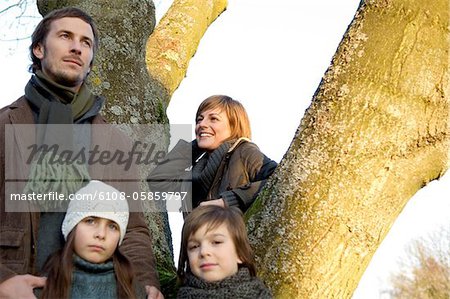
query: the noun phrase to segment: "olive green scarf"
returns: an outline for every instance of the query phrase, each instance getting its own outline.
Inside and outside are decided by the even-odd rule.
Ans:
[[[39,115],[38,120],[38,124],[71,124],[85,114],[94,105],[95,99],[95,95],[93,95],[84,83],[76,94],[72,90],[53,81],[45,75],[42,71],[38,70],[25,87],[25,94],[27,99],[36,109]]]
[[[25,193],[45,194],[49,192],[58,192],[67,196],[76,192],[90,179],[86,164],[74,162],[70,163],[60,158],[59,153],[66,150],[73,150],[73,137],[74,131],[72,125],[94,106],[95,98],[84,83],[76,94],[68,88],[54,82],[41,71],[37,71],[29,81],[25,88],[25,95],[27,99],[37,113],[37,119],[36,142],[37,146],[46,145],[50,147],[56,144],[59,148],[57,154],[49,151],[41,151],[32,162],[28,182],[24,189]],[[54,201],[52,202],[39,202],[42,211],[64,210],[67,202]]]

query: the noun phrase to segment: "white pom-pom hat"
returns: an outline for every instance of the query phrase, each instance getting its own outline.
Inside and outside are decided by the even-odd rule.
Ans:
[[[62,226],[62,233],[65,240],[67,240],[67,236],[80,221],[89,216],[105,218],[117,223],[120,229],[120,234],[119,245],[122,243],[126,230],[128,224],[129,214],[128,204],[126,199],[122,199],[120,191],[109,185],[97,180],[92,180],[84,187],[75,193],[73,200],[69,204]]]

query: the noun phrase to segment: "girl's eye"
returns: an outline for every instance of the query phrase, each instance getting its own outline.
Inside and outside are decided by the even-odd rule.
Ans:
[[[212,243],[215,245],[219,245],[223,243],[223,241],[219,240],[214,240]]]
[[[92,217],[89,217],[85,218],[84,222],[88,224],[92,224],[95,223],[96,218]]]
[[[109,226],[110,229],[113,230],[119,230],[119,228],[117,224],[115,223],[110,223]]]
[[[201,120],[204,118],[197,118],[196,121],[197,125],[200,121],[201,123]]]

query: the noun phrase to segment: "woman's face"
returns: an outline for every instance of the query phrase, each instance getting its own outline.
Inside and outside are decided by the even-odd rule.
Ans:
[[[219,107],[215,109],[212,109],[201,112],[198,116],[196,120],[196,126],[195,128],[196,138],[199,148],[203,149],[209,152],[213,151],[217,148],[227,139],[231,136],[231,131],[228,118],[225,112],[221,111]]]

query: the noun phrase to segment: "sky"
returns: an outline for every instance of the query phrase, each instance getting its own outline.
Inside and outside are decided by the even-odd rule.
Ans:
[[[314,93],[358,7],[359,0],[317,0],[313,1],[281,0],[274,1],[264,0],[230,0],[227,9],[208,29],[201,41],[197,51],[190,63],[186,77],[174,94],[168,109],[169,121],[174,124],[193,124],[196,110],[201,101],[213,94],[226,94],[242,102],[248,112],[252,126],[253,140],[267,156],[279,162],[286,151],[305,111],[310,104]],[[390,298],[386,291],[389,287],[387,281],[391,272],[398,270],[397,263],[405,254],[409,241],[425,236],[443,226],[450,228],[450,203],[448,199],[450,192],[450,175],[446,174],[438,181],[434,181],[417,193],[408,203],[371,261],[352,299],[367,299]],[[0,108],[8,104],[23,94],[23,89],[30,75],[27,71],[29,40],[9,42],[0,41],[0,64],[3,70],[0,74],[1,93]],[[11,39],[18,35],[28,36],[40,18],[25,18],[20,21],[31,24],[16,26],[4,25],[6,18],[1,17],[0,28],[8,28],[0,32],[0,40]],[[174,247],[178,252],[182,217],[180,213],[169,213],[173,233]],[[157,19],[161,17],[172,1],[168,0],[155,0]],[[0,4],[0,10],[6,5],[15,1],[3,0]],[[9,19],[16,15],[10,13]]]

